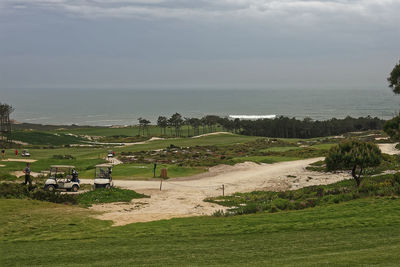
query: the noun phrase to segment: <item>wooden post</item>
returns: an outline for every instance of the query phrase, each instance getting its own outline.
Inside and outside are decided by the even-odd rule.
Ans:
[[[222,194],[224,197],[224,183],[222,186]]]
[[[160,184],[160,192],[162,189],[162,183],[163,179],[161,177]]]

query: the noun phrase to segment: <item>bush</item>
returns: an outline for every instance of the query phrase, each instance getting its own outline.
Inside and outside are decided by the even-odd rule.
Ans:
[[[105,203],[118,202],[129,202],[133,199],[140,198],[148,198],[149,196],[144,195],[131,190],[116,188],[104,189],[106,188],[96,189],[97,190],[87,192],[77,195],[78,200],[79,204],[89,207],[93,204]]]
[[[0,173],[0,180],[7,181],[13,181],[17,179],[17,177],[8,173]]]
[[[29,188],[26,186],[22,184],[12,183],[0,183],[0,198],[26,198],[29,194]]]
[[[0,183],[0,198],[29,198],[37,200],[46,201],[56,203],[60,203],[77,204],[77,200],[76,195],[61,194],[58,192],[49,192],[35,186],[30,187],[23,184],[9,183]]]
[[[364,178],[359,188],[350,180],[341,181],[334,184],[321,186],[312,186],[292,191],[280,192],[257,191],[248,193],[236,193],[230,196],[211,198],[204,200],[225,206],[230,207],[229,212],[236,215],[254,213],[262,211],[275,212],[286,210],[299,210],[326,204],[339,203],[365,197],[385,196],[392,197],[400,196],[400,173],[378,176]]]
[[[52,158],[55,159],[66,159],[71,160],[76,158],[71,155],[53,155]]]
[[[29,192],[29,197],[32,199],[51,202],[56,203],[73,204],[77,204],[78,202],[76,195],[66,194],[61,194],[58,192],[52,192],[46,191],[42,189],[37,188]]]

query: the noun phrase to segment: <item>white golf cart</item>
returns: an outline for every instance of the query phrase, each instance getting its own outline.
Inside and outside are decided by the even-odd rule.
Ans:
[[[111,164],[100,164],[95,166],[95,174],[94,185],[94,189],[101,188],[109,188],[114,186],[114,184],[112,180],[112,169],[113,165]]]
[[[109,150],[107,154],[108,159],[109,158],[113,158],[114,156],[114,155],[113,151]]]
[[[21,154],[22,157],[30,157],[30,154],[28,150],[23,150],[23,152]]]
[[[65,190],[75,192],[79,190],[80,186],[80,182],[78,178],[78,172],[76,171],[74,166],[64,165],[51,165],[50,168],[49,178],[45,181],[44,189],[48,191]]]

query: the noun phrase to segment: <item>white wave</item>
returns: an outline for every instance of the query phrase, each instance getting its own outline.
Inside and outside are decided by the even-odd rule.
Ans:
[[[276,117],[276,115],[229,115],[229,118],[236,119],[250,120],[265,119],[275,119]]]

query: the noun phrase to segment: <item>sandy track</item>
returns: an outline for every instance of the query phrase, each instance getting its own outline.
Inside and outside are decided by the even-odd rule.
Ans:
[[[210,169],[210,172],[196,177],[171,179],[163,182],[162,191],[159,190],[160,181],[140,181],[114,180],[116,186],[134,190],[151,196],[151,198],[134,200],[129,203],[116,203],[95,205],[91,209],[104,212],[95,218],[106,220],[112,220],[115,225],[123,225],[131,223],[192,216],[211,215],[215,210],[226,209],[222,206],[202,201],[207,197],[222,195],[222,185],[225,185],[225,194],[231,194],[237,192],[248,192],[256,190],[272,190],[276,191],[299,188],[312,185],[332,183],[341,180],[350,178],[347,173],[339,173],[335,174],[312,172],[304,169],[308,165],[323,158],[310,159],[270,164],[243,163],[232,166],[218,166]],[[81,180],[85,183],[93,182],[89,180]]]

